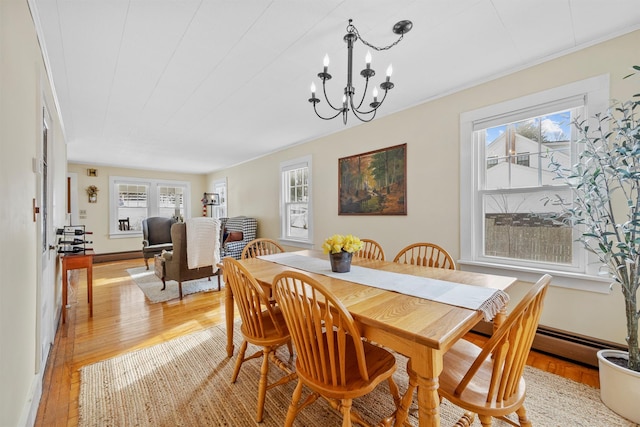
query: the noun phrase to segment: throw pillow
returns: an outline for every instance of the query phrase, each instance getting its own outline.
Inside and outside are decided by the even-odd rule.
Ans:
[[[225,243],[236,241],[242,241],[243,239],[243,232],[239,231],[228,231],[228,235],[225,238],[224,244]]]

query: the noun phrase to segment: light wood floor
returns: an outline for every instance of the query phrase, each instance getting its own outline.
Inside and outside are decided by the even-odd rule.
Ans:
[[[126,269],[143,266],[143,259],[94,264],[93,298],[94,304],[93,317],[89,317],[87,298],[86,277],[84,270],[75,270],[70,282],[69,301],[71,305],[67,313],[67,322],[59,326],[44,377],[43,391],[35,426],[76,426],[78,422],[79,370],[83,366],[116,356],[133,350],[146,347],[224,322],[224,292],[208,292],[186,296],[182,301],[177,299],[163,303],[152,304],[146,301],[144,295],[127,274]],[[599,387],[597,370],[585,367],[532,351],[528,363],[533,366],[594,387]],[[473,335],[467,338],[479,343],[484,341],[484,337]]]

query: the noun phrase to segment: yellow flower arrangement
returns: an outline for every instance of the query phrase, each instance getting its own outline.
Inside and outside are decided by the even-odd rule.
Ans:
[[[363,245],[361,241],[358,237],[349,234],[345,236],[336,234],[326,240],[322,246],[323,252],[326,254],[333,253],[346,252],[351,253],[359,251]]]

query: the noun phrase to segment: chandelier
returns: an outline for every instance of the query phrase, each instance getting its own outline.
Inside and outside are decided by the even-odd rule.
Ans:
[[[375,72],[371,67],[371,54],[368,50],[365,58],[366,66],[359,74],[365,79],[365,84],[360,101],[354,100],[355,94],[355,89],[352,83],[353,66],[352,61],[354,43],[359,39],[368,47],[377,51],[390,49],[401,41],[405,33],[409,32],[413,25],[411,21],[405,20],[397,22],[393,27],[393,33],[398,34],[400,38],[390,45],[382,47],[377,47],[364,40],[352,22],[350,18],[346,29],[348,33],[344,36],[344,40],[347,44],[347,81],[342,99],[342,103],[337,107],[333,105],[327,96],[326,89],[326,82],[331,79],[332,75],[328,73],[329,59],[328,54],[324,56],[323,71],[317,75],[322,81],[322,89],[326,102],[333,111],[326,117],[320,114],[317,109],[317,104],[321,102],[316,96],[316,87],[314,83],[311,84],[311,97],[308,101],[313,104],[314,111],[318,117],[324,120],[330,120],[342,115],[343,123],[347,124],[347,113],[351,110],[354,116],[364,122],[369,122],[374,118],[378,109],[383,103],[389,91],[395,86],[390,80],[392,72],[392,64],[387,68],[386,79],[380,85],[380,89],[384,91],[382,99],[378,101],[379,92],[376,86],[372,92],[373,101],[367,106],[363,106],[370,78],[375,77]]]

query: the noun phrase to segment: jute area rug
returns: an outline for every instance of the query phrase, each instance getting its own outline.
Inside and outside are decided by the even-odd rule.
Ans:
[[[235,360],[226,356],[226,335],[224,326],[220,325],[158,345],[83,367],[81,373],[79,404],[79,427],[132,426],[283,426],[296,380],[267,391],[264,421],[260,424],[255,422],[257,388],[261,359],[254,359],[243,364],[238,380],[234,385],[230,383]],[[531,421],[535,427],[563,426],[632,426],[636,425],[617,416],[601,403],[598,390],[527,366],[525,374],[528,388],[526,404]],[[386,381],[367,396],[354,401],[354,406],[369,422],[376,422],[393,411],[393,404]],[[341,416],[320,399],[300,412],[294,426],[341,426]],[[444,400],[441,406],[442,426],[452,426],[463,412]],[[394,377],[403,393],[406,388],[405,359],[398,355],[398,370]],[[269,382],[278,378],[282,371],[271,365]],[[417,425],[415,396],[410,423]],[[277,350],[281,359],[288,359],[287,347]],[[237,325],[234,337],[237,351],[241,337]],[[509,425],[496,420],[493,425],[502,427]],[[477,419],[472,426],[481,426]]]
[[[157,303],[179,298],[179,289],[177,281],[167,280],[165,291],[161,290],[163,285],[161,280],[155,274],[152,266],[149,271],[144,267],[139,267],[126,270],[134,281],[143,292],[148,300],[153,303]],[[212,276],[210,281],[207,278],[182,282],[183,296],[200,292],[210,291],[215,289],[217,292],[218,280],[217,276]],[[221,277],[221,290],[224,284]]]

